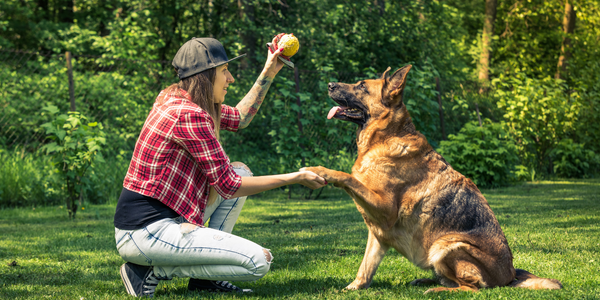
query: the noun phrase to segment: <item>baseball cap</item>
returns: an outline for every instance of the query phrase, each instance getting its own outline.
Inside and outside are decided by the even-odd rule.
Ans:
[[[244,56],[247,54],[243,54],[232,59],[228,59],[227,55],[223,46],[219,41],[213,38],[196,38],[194,37],[183,45],[178,51],[173,59],[172,64],[178,71],[178,78],[183,79],[204,71],[224,64]]]

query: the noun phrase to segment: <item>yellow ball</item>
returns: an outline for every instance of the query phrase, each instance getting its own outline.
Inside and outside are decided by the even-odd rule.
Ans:
[[[299,41],[297,37],[296,37],[292,34],[286,34],[281,37],[278,43],[278,48],[284,48],[284,50],[282,54],[288,57],[290,57],[294,55],[298,52],[299,48]]]

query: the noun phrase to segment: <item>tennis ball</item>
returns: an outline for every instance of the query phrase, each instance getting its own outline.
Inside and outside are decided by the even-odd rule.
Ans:
[[[294,55],[298,52],[299,48],[299,41],[297,37],[296,37],[292,34],[287,34],[282,36],[279,40],[278,44],[278,48],[284,48],[284,50],[282,54],[285,56],[290,57]]]

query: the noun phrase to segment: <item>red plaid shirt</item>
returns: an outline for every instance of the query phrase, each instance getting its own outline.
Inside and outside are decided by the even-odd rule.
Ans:
[[[227,200],[241,187],[241,177],[235,173],[229,159],[216,137],[213,119],[208,113],[190,101],[187,92],[181,90],[183,98],[171,93],[161,92],[146,120],[136,144],[132,159],[124,181],[124,188],[159,200],[193,224],[202,225],[204,212],[209,195],[209,187],[213,186],[218,193]],[[237,131],[240,120],[239,110],[222,104],[221,130]]]

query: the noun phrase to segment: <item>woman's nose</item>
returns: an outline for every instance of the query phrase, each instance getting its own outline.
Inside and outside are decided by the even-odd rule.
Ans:
[[[231,73],[228,70],[227,82],[232,83],[235,81],[235,80]]]

